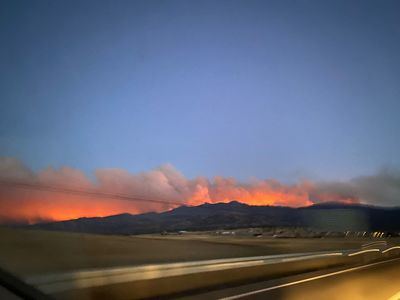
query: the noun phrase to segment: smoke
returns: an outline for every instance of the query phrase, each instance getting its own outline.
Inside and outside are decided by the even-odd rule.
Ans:
[[[366,204],[388,206],[396,206],[400,205],[400,171],[393,169],[383,169],[373,175],[363,176],[357,177],[347,182],[321,182],[316,185],[310,196],[311,201],[316,202],[341,200],[347,202],[361,202]]]
[[[49,167],[35,173],[16,158],[2,157],[0,161],[0,181],[14,181],[46,186],[62,187],[82,191],[97,192],[93,194],[77,194],[44,190],[25,189],[0,184],[0,223],[31,223],[56,220],[63,220],[83,217],[104,216],[122,213],[140,213],[154,211],[165,211],[180,205],[198,205],[203,203],[228,202],[234,200],[254,205],[277,205],[299,207],[327,201],[337,201],[345,203],[363,203],[381,205],[399,205],[400,196],[400,172],[393,170],[384,170],[374,175],[358,177],[346,182],[318,182],[304,181],[291,185],[281,183],[275,180],[262,180],[254,179],[248,182],[240,182],[233,178],[217,177],[210,179],[203,177],[188,179],[170,164],[163,165],[153,170],[134,174],[122,169],[99,169],[95,171],[93,180],[87,177],[82,171],[68,167],[55,168]],[[133,201],[123,200],[117,197],[97,197],[96,193],[131,196],[150,200],[150,201]],[[151,200],[161,200],[157,204]]]

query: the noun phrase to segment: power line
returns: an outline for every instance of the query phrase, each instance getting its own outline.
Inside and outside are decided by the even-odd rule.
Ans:
[[[52,186],[35,183],[30,183],[14,181],[0,181],[0,186],[5,186],[13,188],[33,189],[43,191],[47,191],[51,192],[72,194],[77,195],[88,196],[92,196],[111,199],[115,199],[127,201],[146,202],[164,204],[182,205],[184,202],[170,201],[155,199],[151,199],[143,197],[132,196],[128,195],[108,193],[95,191],[83,190],[73,189],[57,186]]]

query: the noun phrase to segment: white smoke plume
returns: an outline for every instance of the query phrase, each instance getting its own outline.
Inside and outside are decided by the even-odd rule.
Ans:
[[[234,200],[254,205],[279,205],[297,207],[311,205],[316,202],[337,201],[345,203],[362,203],[389,206],[400,205],[400,172],[393,170],[384,170],[374,175],[358,177],[346,182],[319,182],[303,181],[293,185],[284,184],[272,179],[266,180],[253,179],[249,182],[240,182],[233,178],[217,177],[210,179],[203,177],[188,179],[168,163],[153,170],[135,174],[122,169],[99,169],[94,172],[94,180],[89,179],[82,171],[68,167],[55,168],[49,167],[35,173],[16,158],[2,157],[0,161],[0,182],[23,182],[35,185],[59,187],[82,191],[93,191],[110,195],[110,197],[98,197],[92,194],[72,194],[45,190],[26,189],[15,186],[0,184],[0,223],[18,222],[33,223],[45,220],[62,220],[83,217],[104,216],[122,213],[138,213],[169,210],[180,205],[198,205],[203,203],[228,202]],[[132,201],[112,197],[112,195],[122,195],[151,200],[149,201]]]

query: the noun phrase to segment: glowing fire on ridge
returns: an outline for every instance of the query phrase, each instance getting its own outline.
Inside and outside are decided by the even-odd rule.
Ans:
[[[32,182],[40,185],[64,187],[70,189],[96,191],[100,193],[137,196],[164,201],[166,203],[157,203],[142,201],[133,201],[101,197],[91,194],[71,194],[44,190],[24,189],[0,185],[0,222],[24,222],[33,223],[43,221],[56,221],[72,219],[83,217],[97,217],[125,213],[135,214],[152,211],[160,212],[174,208],[180,205],[197,205],[205,203],[228,202],[234,200],[252,205],[275,205],[296,207],[307,206],[316,202],[329,201],[340,201],[346,203],[358,202],[358,198],[345,196],[318,191],[314,184],[310,182],[304,182],[292,185],[283,184],[275,180],[254,180],[248,183],[241,183],[232,178],[216,177],[212,180],[201,177],[193,179],[187,179],[170,165],[165,165],[153,170],[137,174],[133,174],[121,169],[102,169],[95,172],[95,182],[91,181],[83,172],[67,167],[58,169],[48,168],[35,173],[30,170],[17,159],[0,159],[0,178],[25,182]]]

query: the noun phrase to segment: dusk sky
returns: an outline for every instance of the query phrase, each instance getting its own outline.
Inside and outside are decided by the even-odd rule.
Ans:
[[[373,174],[384,168],[398,168],[400,164],[400,54],[400,1],[174,1],[2,1],[0,12],[0,98],[0,156],[16,158],[34,171],[65,166],[78,169],[91,178],[95,170],[103,168],[121,168],[133,173],[145,172],[168,162],[188,178],[223,176],[240,180],[272,178],[289,184],[305,178],[313,180],[347,180],[355,177]]]
[[[243,178],[254,176],[292,180],[300,176],[315,176],[325,178],[346,178],[375,171],[382,166],[400,165],[400,141],[398,137],[400,101],[400,2],[394,1],[278,1],[3,1],[1,12],[1,92],[0,129],[1,155],[18,157],[34,168],[68,165],[90,171],[99,167],[121,167],[134,171],[142,171],[169,162],[188,176],[207,176],[222,175]]]

